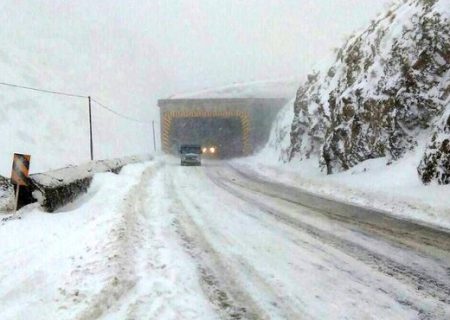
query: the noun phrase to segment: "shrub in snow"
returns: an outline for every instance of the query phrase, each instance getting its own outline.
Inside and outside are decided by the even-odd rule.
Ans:
[[[445,113],[439,122],[439,124],[433,133],[422,160],[418,168],[418,172],[423,182],[427,184],[433,181],[435,181],[441,184],[450,184],[450,107],[449,111]]]
[[[434,127],[433,120],[442,113],[450,90],[450,0],[427,1],[423,0],[409,0],[392,8],[387,14],[376,21],[365,31],[353,37],[338,51],[335,63],[326,73],[310,75],[305,85],[299,89],[294,105],[295,114],[291,130],[291,146],[289,152],[289,159],[310,157],[313,153],[320,156],[320,165],[329,173],[346,170],[365,160],[380,157],[387,157],[389,162],[399,159],[408,151],[416,147],[418,134],[422,131]]]

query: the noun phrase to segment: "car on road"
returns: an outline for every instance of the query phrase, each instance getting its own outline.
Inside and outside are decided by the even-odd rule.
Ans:
[[[197,166],[201,166],[201,160],[202,148],[200,145],[192,144],[185,144],[180,146],[181,165],[183,166],[190,165]]]
[[[217,159],[219,156],[219,150],[218,146],[212,144],[208,144],[210,145],[202,146],[202,155],[205,157],[212,159]]]

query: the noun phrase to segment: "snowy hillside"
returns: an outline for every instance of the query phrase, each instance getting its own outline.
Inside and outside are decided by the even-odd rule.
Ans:
[[[385,157],[388,164],[403,157],[407,152],[427,143],[430,139],[431,132],[439,120],[441,124],[447,119],[439,119],[450,105],[450,0],[411,0],[393,6],[387,13],[374,22],[363,32],[354,36],[338,51],[335,63],[325,72],[308,75],[308,80],[298,91],[294,107],[294,118],[292,123],[291,142],[286,151],[285,160],[304,159],[312,157],[319,157],[320,165],[328,174],[346,170],[368,159]],[[443,162],[449,161],[442,159],[433,163]],[[446,155],[448,159],[449,153],[447,145]],[[435,178],[441,182],[443,178]]]
[[[32,170],[46,169],[56,165],[62,165],[89,157],[89,150],[84,142],[88,137],[89,128],[86,120],[86,103],[80,99],[43,94],[35,92],[0,86],[0,129],[2,136],[0,143],[0,174],[9,177],[13,152],[28,153],[32,155]],[[43,63],[36,61],[25,63],[22,58],[26,52],[12,46],[8,50],[0,49],[0,71],[2,75],[2,80],[7,79],[12,82],[19,83],[26,83],[30,85],[39,85],[49,88],[61,88],[62,80],[54,70],[43,69]]]
[[[143,60],[139,63],[139,68],[130,65],[129,61],[136,60],[137,50],[130,42],[130,35],[120,31],[120,26],[109,27],[108,15],[97,16],[93,24],[77,18],[95,15],[92,11],[78,15],[80,3],[66,5],[62,3],[25,3],[14,1],[1,1],[0,6],[0,17],[4,23],[0,31],[3,45],[0,49],[0,82],[4,82],[83,95],[90,95],[112,108],[131,117],[147,121],[155,120],[158,111],[148,87],[151,83],[147,66],[155,62]],[[88,99],[40,93],[16,88],[0,86],[0,175],[10,176],[12,153],[17,152],[32,154],[31,172],[35,173],[89,160]],[[94,155],[96,159],[147,153],[153,150],[152,131],[150,125],[127,121],[104,110],[97,105],[93,105],[94,139]],[[142,55],[148,56],[148,48],[139,48]],[[120,71],[117,66],[126,66]]]
[[[10,176],[12,156],[14,152],[32,154],[31,172],[40,172],[90,160],[88,99],[84,98],[48,94],[4,86],[0,86],[0,131],[2,135],[0,142],[0,175]],[[77,94],[86,95],[91,93],[83,91],[83,86],[77,85],[82,83],[83,72],[79,69],[75,75],[70,76],[65,68],[53,68],[47,65],[45,59],[38,54],[35,60],[31,61],[27,60],[28,51],[10,44],[8,50],[0,49],[0,67],[1,79],[13,83],[53,90],[68,90]],[[94,155],[96,159],[117,157],[126,155],[146,153],[153,149],[150,125],[133,122],[123,119],[93,104],[94,142]],[[65,81],[74,77],[78,78],[76,84]],[[71,47],[73,56],[84,54],[75,52],[77,48]],[[110,103],[99,97],[100,101],[104,103]]]

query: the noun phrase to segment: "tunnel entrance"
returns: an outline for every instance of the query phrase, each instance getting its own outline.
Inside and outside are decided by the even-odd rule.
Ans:
[[[200,144],[204,147],[217,146],[217,152],[213,157],[220,158],[230,158],[250,154],[251,149],[250,140],[250,120],[248,112],[235,110],[212,111],[206,110],[187,110],[185,111],[167,111],[162,113],[161,137],[163,150],[169,153],[177,153],[180,145],[184,143],[191,144]]]
[[[170,136],[170,143],[174,152],[176,152],[181,144],[199,144],[204,148],[214,148],[214,155],[209,152],[205,154],[208,157],[225,159],[242,156],[244,154],[243,131],[241,119],[238,117],[179,117],[172,120]]]
[[[247,156],[261,149],[267,142],[273,122],[280,109],[286,104],[287,100],[283,98],[261,98],[253,97],[209,98],[173,98],[158,100],[160,111],[161,149],[166,153],[177,154],[179,145],[183,143],[201,144],[205,146],[216,145],[221,148],[219,157],[224,158],[243,156]]]

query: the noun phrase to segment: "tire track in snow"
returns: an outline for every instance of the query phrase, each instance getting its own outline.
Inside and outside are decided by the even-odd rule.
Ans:
[[[314,216],[319,216],[331,221],[335,220],[354,232],[358,233],[362,236],[374,239],[378,238],[396,248],[400,250],[406,249],[415,252],[417,255],[429,260],[431,258],[441,265],[444,266],[450,265],[450,233],[442,230],[436,230],[426,226],[418,225],[412,222],[385,215],[384,213],[365,208],[359,208],[358,206],[324,198],[323,200],[327,202],[327,206],[334,203],[336,208],[340,207],[339,212],[346,208],[353,212],[348,214],[344,212],[337,213],[319,209],[309,203],[322,199],[322,198],[301,189],[262,179],[243,172],[233,166],[227,165],[227,169],[234,172],[227,172],[228,176],[236,172],[238,179],[229,179],[229,177],[224,178],[231,183],[242,188],[279,200],[309,209]],[[361,209],[362,213],[355,214],[355,210]],[[446,270],[447,275],[450,275],[450,266]],[[301,197],[306,194],[306,198]],[[378,216],[373,219],[373,215]],[[315,197],[314,201],[310,199]],[[259,187],[264,184],[263,188]]]
[[[142,210],[138,210],[138,218],[140,241],[135,243],[137,251],[134,257],[135,263],[134,271],[137,278],[136,284],[130,291],[126,292],[111,310],[104,314],[101,319],[126,319],[130,320],[141,319],[219,319],[209,300],[205,297],[201,288],[196,264],[186,252],[174,227],[175,214],[172,209],[173,198],[172,191],[168,187],[166,170],[164,161],[162,165],[163,169],[156,172],[145,184],[144,188],[140,189],[139,206]]]
[[[107,262],[113,267],[113,272],[109,277],[107,282],[97,294],[89,299],[88,304],[80,314],[74,318],[84,320],[97,319],[104,315],[108,310],[119,302],[122,297],[136,285],[137,279],[134,268],[135,266],[136,244],[142,241],[139,231],[138,214],[143,211],[143,200],[145,197],[145,184],[154,174],[161,164],[153,164],[146,168],[140,177],[138,183],[132,186],[125,196],[122,206],[119,210],[120,218],[116,228],[112,229],[111,234],[112,238],[107,248],[110,255]]]
[[[317,202],[323,198],[292,186],[287,186],[277,182],[266,180],[253,171],[251,175],[232,165],[226,165],[227,177],[222,175],[223,179],[237,186],[269,197],[278,200],[308,209],[312,216],[321,217],[330,221],[336,221],[354,233],[358,233],[362,238],[376,239],[399,250],[414,252],[418,257],[428,260],[433,259],[437,265],[441,265],[446,277],[450,279],[450,233],[438,230],[386,215],[382,212],[378,212],[361,207],[362,213],[354,213],[359,208],[352,204],[343,203],[325,198],[323,200],[328,203],[323,207],[328,207],[334,203],[340,212],[332,212],[327,209],[321,210]],[[342,212],[343,208],[349,208],[351,213]],[[229,176],[235,176],[231,180]]]
[[[235,182],[222,175],[216,177],[210,170],[206,173],[214,184],[246,202],[254,205],[281,222],[294,227],[301,231],[306,233],[315,238],[326,243],[331,246],[368,265],[375,270],[395,279],[407,284],[411,287],[421,296],[430,296],[438,300],[441,305],[436,311],[439,315],[435,314],[430,314],[414,303],[416,302],[397,296],[393,296],[399,303],[407,306],[417,311],[422,320],[435,317],[439,317],[441,312],[448,313],[450,301],[450,283],[436,279],[430,275],[424,274],[414,269],[409,266],[403,265],[387,257],[371,251],[358,244],[342,238],[295,219],[291,216],[282,212],[279,208],[275,209],[271,206],[243,193],[236,188]],[[256,190],[252,190],[265,195],[267,197],[268,195]],[[443,311],[446,305],[447,312]]]
[[[203,290],[222,318],[227,319],[270,319],[257,306],[250,296],[240,288],[239,284],[234,278],[226,264],[221,260],[219,255],[208,242],[202,234],[202,230],[198,227],[188,214],[189,210],[185,204],[191,202],[191,199],[185,199],[174,181],[175,177],[171,176],[169,188],[174,193],[174,199],[173,210],[179,214],[179,218],[175,222],[175,226],[187,251],[197,263],[201,278],[201,283]],[[197,210],[202,210],[198,206]]]

